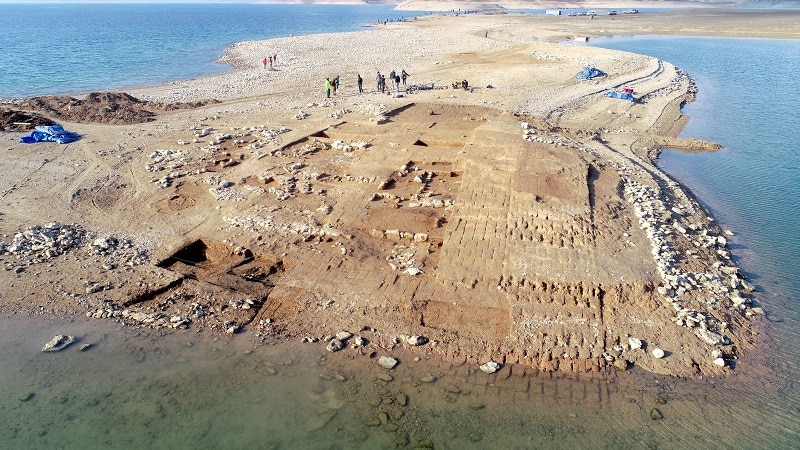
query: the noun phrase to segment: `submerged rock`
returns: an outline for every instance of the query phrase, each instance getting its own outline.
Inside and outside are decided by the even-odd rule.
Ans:
[[[663,415],[659,409],[654,407],[649,411],[649,415],[652,421],[653,420],[658,420],[663,419]]]
[[[45,352],[54,352],[62,350],[68,346],[76,341],[75,337],[70,335],[56,335],[52,340],[43,346],[42,351]]]

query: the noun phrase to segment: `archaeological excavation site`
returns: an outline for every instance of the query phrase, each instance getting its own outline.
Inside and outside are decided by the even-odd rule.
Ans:
[[[50,169],[82,186],[69,195],[69,209],[102,222],[108,234],[56,223],[35,227],[2,244],[4,265],[20,282],[44,269],[53,274],[51,300],[58,310],[165,330],[188,330],[227,334],[252,333],[265,339],[294,339],[371,358],[391,351],[458,364],[495,364],[490,370],[594,373],[639,366],[653,372],[686,376],[721,373],[735,364],[738,350],[752,345],[750,288],[730,261],[724,235],[680,186],[600,139],[491,108],[408,102],[396,108],[376,107],[358,112],[333,110],[328,119],[297,129],[243,124],[222,128],[220,116],[201,117],[183,134],[170,129],[168,145],[165,131],[126,131],[131,139],[148,145],[91,154],[95,164],[118,174],[87,183],[68,167]],[[139,224],[124,233],[112,231],[114,222]],[[6,309],[25,310],[24,297]],[[69,230],[73,240],[58,237]]]

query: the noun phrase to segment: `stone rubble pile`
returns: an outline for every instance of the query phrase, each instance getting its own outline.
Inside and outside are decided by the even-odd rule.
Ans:
[[[341,237],[342,233],[331,225],[327,224],[320,226],[316,226],[312,224],[300,222],[283,222],[275,220],[273,217],[265,217],[258,215],[252,215],[248,216],[227,216],[223,217],[223,221],[233,227],[239,227],[258,234],[274,230],[303,236],[307,240],[315,238]]]
[[[174,171],[184,166],[185,162],[186,153],[179,150],[167,149],[158,149],[147,156],[153,161],[145,165],[146,170],[149,172],[158,172],[166,170]]]
[[[214,158],[223,157],[214,162],[223,168],[238,165],[244,154],[235,157],[231,156],[231,150],[225,150],[232,145],[237,149],[250,150],[254,153],[261,148],[279,143],[279,136],[292,130],[286,127],[270,128],[262,126],[253,126],[242,129],[238,128],[231,128],[232,133],[223,132],[207,126],[195,125],[190,131],[194,132],[194,138],[191,142],[197,144],[203,142],[203,138],[210,138],[205,146],[194,146],[192,150],[159,149],[151,153],[149,157],[152,161],[144,165],[147,171],[152,173],[169,172],[160,178],[155,178],[151,180],[162,188],[171,187],[174,179],[191,175],[197,175],[207,172],[208,155]],[[220,199],[232,199],[237,197],[229,192],[222,190],[217,190],[213,193]],[[190,151],[203,152],[196,158],[192,157]],[[183,145],[190,145],[189,141],[181,140],[177,143]]]
[[[676,75],[670,82],[668,85],[660,89],[642,95],[639,100],[642,104],[653,98],[668,96],[674,93],[674,92],[682,90],[684,86],[688,86],[688,94],[691,99],[695,97],[697,93],[697,88],[693,79],[684,71],[676,67],[675,69]]]
[[[364,141],[348,141],[337,139],[332,142],[331,146],[333,149],[340,150],[347,153],[352,152],[356,150],[363,150],[371,146],[370,142]]]
[[[9,255],[27,264],[35,264],[44,262],[82,245],[86,232],[81,226],[76,224],[68,225],[63,225],[58,222],[52,222],[45,225],[35,225],[28,228],[24,231],[16,234],[10,243],[0,241],[0,255]],[[6,270],[10,270],[11,266],[6,265]]]
[[[272,153],[272,156],[278,156],[293,157],[297,158],[317,153],[317,152],[326,150],[330,148],[327,144],[315,138],[310,142],[298,147],[293,147],[289,149],[278,150]],[[287,152],[292,152],[289,154],[285,153]]]
[[[579,144],[573,140],[560,135],[547,133],[540,130],[538,131],[530,126],[530,124],[526,122],[520,122],[523,132],[522,137],[525,141],[542,143],[550,145],[563,146],[570,148],[579,148]]]
[[[389,111],[389,107],[384,104],[366,104],[360,106],[360,112],[366,115],[376,116],[383,115]]]
[[[151,153],[149,157],[153,162],[145,164],[145,168],[148,172],[155,173],[169,171],[169,173],[159,178],[153,178],[151,181],[158,184],[162,189],[170,187],[174,179],[183,177],[193,173],[198,174],[208,171],[204,166],[196,169],[186,169],[194,160],[185,152],[180,150],[166,149],[160,149]]]
[[[135,243],[133,239],[124,237],[120,238],[112,236],[105,236],[94,239],[89,247],[91,253],[100,256],[106,257],[106,268],[110,270],[120,265],[133,266],[140,266],[146,264],[149,260],[149,252],[146,248],[142,248]]]
[[[642,228],[650,241],[658,272],[664,284],[657,291],[671,301],[676,312],[675,323],[688,328],[699,327],[695,334],[710,345],[724,345],[729,342],[723,333],[728,324],[719,321],[709,314],[686,308],[682,305],[693,296],[700,297],[707,307],[713,309],[730,306],[722,299],[730,299],[731,304],[741,310],[747,309],[747,301],[743,299],[736,305],[736,299],[741,299],[739,289],[744,286],[738,271],[730,260],[730,254],[726,247],[728,241],[722,236],[717,236],[710,230],[698,224],[686,223],[685,218],[691,212],[690,205],[668,208],[659,198],[655,189],[624,177],[624,190],[626,199],[632,206]],[[680,237],[687,239],[696,247],[716,254],[721,259],[712,264],[704,273],[683,272],[678,262],[683,256],[683,252],[674,242]]]
[[[423,273],[421,269],[415,267],[416,263],[415,254],[416,256],[417,247],[413,244],[408,246],[400,244],[396,244],[393,248],[391,254],[386,257],[386,261],[393,270],[401,272],[411,276],[420,275]]]
[[[164,299],[161,305],[171,305],[172,312],[158,311],[153,312],[137,311],[126,308],[121,308],[112,302],[105,302],[104,306],[92,308],[86,313],[86,317],[100,319],[114,319],[130,325],[139,325],[157,329],[189,329],[192,324],[202,320],[212,329],[219,329],[229,334],[233,334],[241,330],[241,325],[233,320],[225,320],[221,314],[224,307],[214,307],[213,303],[219,302],[209,295],[204,298],[204,303],[194,301],[188,304],[179,302],[193,298],[193,295],[182,291],[176,291]],[[228,299],[228,310],[248,310],[256,306],[257,301],[249,297]]]
[[[205,180],[207,184],[215,186],[209,189],[209,191],[217,200],[224,200],[241,201],[245,200],[244,195],[232,188],[236,184],[230,181],[224,180],[219,174],[213,174]]]
[[[209,189],[209,192],[214,196],[216,200],[242,201],[246,199],[241,193],[229,187],[223,186],[217,186]]]
[[[129,309],[120,309],[111,303],[107,303],[104,308],[98,308],[87,312],[86,317],[99,319],[103,318],[124,320],[137,325],[142,325],[153,328],[188,329],[192,322],[189,317],[177,314],[170,315],[160,312],[151,312],[133,311]]]

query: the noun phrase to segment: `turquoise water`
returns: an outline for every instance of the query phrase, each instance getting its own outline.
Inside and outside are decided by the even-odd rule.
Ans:
[[[355,30],[378,21],[403,19],[423,13],[392,10],[393,5],[273,5],[237,3],[171,4],[0,4],[0,48],[3,54],[0,66],[0,99],[7,98],[102,90],[145,85],[218,73],[230,68],[213,62],[227,46],[239,41],[265,39],[296,34],[312,34]],[[279,59],[281,49],[275,49]]]
[[[682,135],[715,141],[724,146],[723,150],[711,153],[688,153],[665,150],[659,161],[661,167],[691,189],[712,212],[719,222],[736,233],[734,253],[743,267],[761,288],[766,306],[797,317],[800,292],[800,146],[800,128],[797,124],[797,106],[800,102],[800,92],[796,87],[797,72],[800,68],[800,40],[788,40],[652,37],[615,37],[596,40],[593,45],[651,55],[670,62],[687,71],[697,82],[699,92],[697,101],[685,106],[684,113],[691,118]]]
[[[734,231],[733,256],[754,282],[768,314],[761,340],[772,352],[762,364],[776,371],[785,387],[782,405],[792,411],[793,430],[800,428],[800,395],[792,382],[800,376],[800,220],[800,129],[797,123],[797,106],[800,102],[800,90],[796,88],[797,72],[800,68],[800,40],[738,39],[640,36],[597,39],[593,45],[645,54],[668,61],[685,70],[696,80],[699,91],[696,102],[686,105],[683,112],[691,118],[681,136],[713,140],[725,146],[722,150],[710,153],[688,153],[672,150],[664,151],[659,160],[659,166],[694,192],[723,227]]]
[[[537,449],[742,448],[791,449],[800,443],[797,425],[797,407],[785,382],[770,376],[685,381],[635,372],[608,379],[556,378],[546,373],[506,377],[489,376],[470,366],[454,367],[426,360],[424,353],[392,352],[402,363],[391,372],[379,367],[374,359],[348,348],[331,356],[321,345],[274,341],[247,334],[217,337],[189,332],[168,333],[138,330],[103,320],[12,317],[0,317],[0,448],[35,449],[363,449],[398,448],[481,449]],[[73,334],[79,341],[59,353],[42,353],[39,348],[57,333]],[[663,418],[653,421],[654,407]],[[89,350],[80,351],[82,344],[93,344]]]

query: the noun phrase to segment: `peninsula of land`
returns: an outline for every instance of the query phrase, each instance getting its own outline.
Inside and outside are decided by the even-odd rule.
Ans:
[[[0,314],[82,315],[141,327],[229,334],[251,333],[267,341],[297,339],[354,357],[432,358],[508,371],[604,372],[635,365],[654,372],[682,376],[726,374],[757,341],[760,308],[750,285],[731,259],[729,231],[721,229],[691,195],[654,165],[661,147],[712,151],[714,143],[676,137],[686,119],[679,109],[695,95],[691,77],[668,62],[639,55],[588,47],[582,43],[597,35],[644,33],[799,37],[797,13],[696,11],[595,18],[517,15],[434,15],[357,32],[293,37],[235,44],[222,59],[236,68],[226,74],[115,93],[17,100],[2,106],[7,131],[3,133],[0,227]],[[36,121],[58,123],[83,137],[70,145],[17,143]],[[603,70],[607,75],[584,81],[574,76],[588,66]],[[396,87],[387,74],[405,70],[410,75]],[[339,87],[327,97],[325,80],[339,77]],[[377,91],[377,72],[387,77],[385,93]],[[635,102],[607,96],[628,90]],[[261,60],[268,55],[276,56],[270,68]]]

